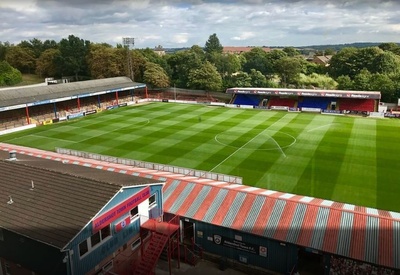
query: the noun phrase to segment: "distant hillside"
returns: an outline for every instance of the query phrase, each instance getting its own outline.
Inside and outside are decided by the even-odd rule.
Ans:
[[[313,49],[319,51],[321,51],[327,49],[333,49],[337,51],[341,50],[342,48],[349,47],[361,48],[378,46],[385,42],[359,42],[355,43],[338,44],[318,45],[313,45],[301,47],[297,47],[295,48],[302,49]],[[396,44],[398,44],[400,45],[399,43]]]
[[[338,44],[316,45],[293,47],[299,50],[304,54],[306,54],[310,52],[321,51],[328,49],[332,49],[336,51],[339,51],[344,48],[349,47],[361,48],[378,46],[383,43],[387,43],[385,42],[358,42],[354,43]],[[164,50],[168,53],[174,53],[181,50],[186,50],[191,49],[187,47],[185,48],[167,48]],[[268,47],[274,49],[281,49],[287,47],[291,47],[289,46],[272,46],[264,45],[259,47]],[[399,45],[400,47],[400,43],[396,43]]]

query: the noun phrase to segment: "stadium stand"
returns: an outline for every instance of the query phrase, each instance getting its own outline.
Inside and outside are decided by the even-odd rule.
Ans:
[[[260,98],[257,96],[253,95],[241,94],[237,94],[236,96],[233,104],[242,105],[249,105],[258,106],[260,102]]]
[[[343,258],[331,256],[330,274],[335,275],[359,274],[369,274],[390,275],[394,275],[395,273],[394,271],[384,267],[380,267],[374,266],[369,264],[356,261],[347,258]]]
[[[339,106],[338,106],[340,110],[355,111],[362,111],[373,112],[375,108],[375,101],[371,99],[354,99],[343,98],[339,99]]]
[[[290,107],[295,107],[296,103],[296,100],[291,98],[287,98],[271,97],[268,105],[269,107],[274,106],[283,106]]]
[[[300,97],[298,103],[298,108],[306,107],[309,108],[314,108],[327,109],[329,105],[332,100],[331,98],[321,97]]]

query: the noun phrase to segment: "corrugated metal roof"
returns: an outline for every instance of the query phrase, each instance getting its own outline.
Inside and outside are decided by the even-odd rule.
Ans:
[[[85,94],[90,93],[134,87],[145,87],[145,84],[133,82],[129,77],[114,77],[111,78],[91,80],[44,86],[25,88],[21,87],[13,88],[15,89],[0,90],[0,107],[14,106],[15,105],[39,102],[46,100],[61,98]]]
[[[52,161],[45,158],[38,158],[27,155],[18,155],[18,161],[7,161],[9,154],[0,149],[0,227],[58,248],[63,248],[104,206],[122,187],[152,183],[156,181],[139,178],[129,175],[121,174],[80,166],[67,164],[60,161]],[[8,203],[12,198],[13,204]]]
[[[269,190],[240,188],[233,188],[229,183],[214,185],[205,182],[195,184],[202,186],[200,190],[201,195],[194,200],[186,200],[182,206],[178,200],[179,208],[184,207],[190,211],[183,211],[184,215],[198,220],[227,228],[231,228],[303,246],[322,251],[393,268],[400,268],[400,221],[392,217],[397,217],[396,213],[309,197],[287,194]],[[169,196],[165,201],[164,212],[179,213],[174,206],[173,198]],[[173,189],[180,190],[179,185],[185,186],[189,183],[182,180],[179,184],[171,181],[166,183],[165,190],[169,192],[176,192],[170,189],[173,184]],[[231,207],[222,207],[227,205]]]
[[[387,267],[400,269],[400,213],[380,210],[297,195],[287,194],[271,190],[242,187],[226,183],[203,179],[190,177],[181,177],[177,180],[175,174],[163,174],[162,178],[167,180],[163,190],[164,198],[164,211],[220,226],[242,230],[254,234],[275,238],[281,241],[295,244]],[[24,151],[28,152],[34,150],[36,155],[46,158],[71,161],[72,157],[14,145],[5,145],[0,142],[0,149]],[[160,178],[155,170],[150,170],[120,165],[119,169],[123,169],[128,174],[143,174],[150,173],[154,179]],[[93,160],[88,161],[75,158],[78,165],[90,162],[92,168],[100,165],[105,169],[119,165]]]

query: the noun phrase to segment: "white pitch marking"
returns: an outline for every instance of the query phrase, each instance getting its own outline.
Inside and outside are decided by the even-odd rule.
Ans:
[[[279,122],[281,120],[287,116],[286,114],[285,116],[284,116],[274,123],[267,128],[262,131],[258,134],[248,141],[243,145],[237,149],[227,157],[218,164],[213,168],[210,170],[208,171],[211,172],[214,170],[235,154],[242,149],[256,138],[266,131],[266,130],[270,128],[275,124]],[[281,149],[281,150],[283,154],[282,147]],[[285,153],[284,156],[286,157]]]

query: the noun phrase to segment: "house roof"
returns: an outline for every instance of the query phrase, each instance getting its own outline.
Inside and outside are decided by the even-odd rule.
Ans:
[[[117,91],[129,89],[142,88],[146,86],[145,84],[133,82],[129,77],[116,77],[111,78],[74,82],[44,86],[36,86],[27,88],[23,86],[15,88],[0,90],[0,108],[24,104],[38,104],[42,102],[51,103],[46,101],[62,98],[81,96],[92,93]]]
[[[324,64],[325,64],[329,63],[330,59],[331,61],[332,55],[327,55],[325,56],[314,56],[314,59],[313,60],[318,62],[318,61]]]
[[[18,155],[17,161],[4,160],[8,157],[8,152],[0,151],[0,227],[30,238],[61,249],[91,220],[120,189],[126,186],[141,185],[156,182],[152,179],[143,178],[121,173],[117,174],[110,171],[69,164],[58,161],[24,155]],[[11,199],[14,203],[8,203]]]
[[[244,52],[248,52],[255,48],[256,47],[243,47],[229,46],[225,46],[227,47],[223,47],[223,53],[232,53],[239,54]],[[262,49],[266,52],[270,52],[271,50],[270,48],[266,47],[259,47]]]

